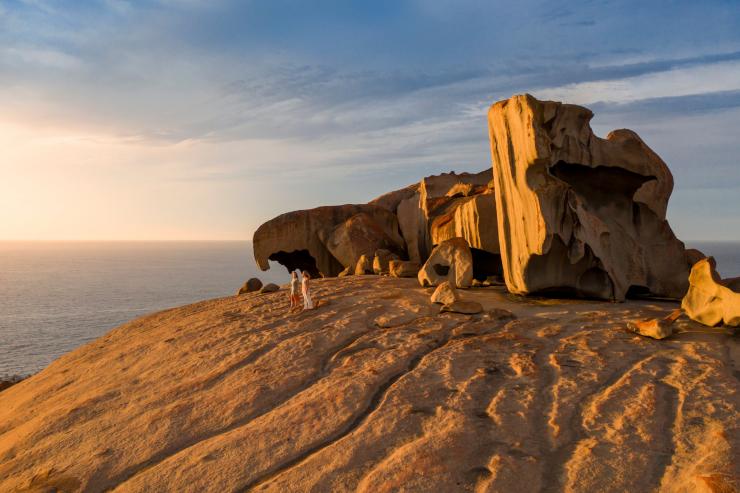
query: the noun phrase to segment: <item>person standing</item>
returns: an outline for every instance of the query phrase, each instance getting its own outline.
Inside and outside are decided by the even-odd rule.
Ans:
[[[311,297],[309,281],[310,280],[310,276],[308,272],[303,272],[302,289],[302,293],[304,301],[304,310],[314,309],[314,305]]]
[[[300,300],[300,296],[299,291],[300,281],[297,274],[295,270],[291,272],[290,293],[290,306],[289,313],[300,307],[299,306]]]

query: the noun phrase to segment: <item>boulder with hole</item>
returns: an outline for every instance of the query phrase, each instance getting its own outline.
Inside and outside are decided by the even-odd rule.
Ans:
[[[441,242],[433,251],[419,272],[417,277],[421,286],[436,286],[443,282],[448,281],[457,288],[470,288],[473,278],[473,261],[470,249],[465,239],[461,238],[453,238]]]

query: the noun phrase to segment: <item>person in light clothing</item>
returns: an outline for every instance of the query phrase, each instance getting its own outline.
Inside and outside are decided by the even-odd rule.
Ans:
[[[302,293],[304,301],[304,310],[314,309],[314,305],[311,297],[309,281],[310,280],[310,276],[308,272],[303,272],[302,289]]]

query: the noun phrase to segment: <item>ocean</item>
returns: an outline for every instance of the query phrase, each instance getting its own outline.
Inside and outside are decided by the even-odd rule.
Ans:
[[[32,374],[42,369],[59,356],[102,335],[115,326],[145,314],[206,299],[233,295],[248,277],[258,277],[264,282],[284,283],[288,281],[287,271],[277,263],[267,272],[259,271],[254,261],[250,242],[0,242],[0,377]],[[740,243],[687,242],[688,247],[697,248],[717,259],[718,269],[723,277],[740,276]]]
[[[145,314],[206,299],[233,295],[248,277],[259,277],[264,283],[273,282],[280,284],[288,282],[288,271],[278,264],[273,264],[269,271],[261,272],[255,263],[250,242],[0,242],[0,377],[35,373],[63,354],[102,335],[115,326]]]

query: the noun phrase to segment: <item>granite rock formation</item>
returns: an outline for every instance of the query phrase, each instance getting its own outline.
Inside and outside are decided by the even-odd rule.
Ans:
[[[489,275],[500,275],[502,271],[499,251],[495,204],[492,186],[492,174],[490,169],[479,173],[446,173],[423,178],[420,182],[383,195],[366,204],[319,207],[314,209],[286,213],[265,223],[255,232],[253,244],[257,263],[263,271],[269,268],[269,260],[277,261],[290,270],[297,268],[308,271],[314,276],[334,276],[354,273],[359,259],[364,254],[372,260],[377,250],[388,250],[399,258],[422,264],[436,245],[448,239],[458,237],[465,238],[472,250],[476,265],[476,276],[483,280]],[[381,258],[380,272],[386,272],[389,268]]]
[[[631,130],[614,130],[604,140],[594,135],[589,123],[593,115],[587,108],[550,101],[540,101],[529,95],[519,95],[492,105],[488,115],[501,255],[506,285],[511,292],[521,294],[550,291],[620,301],[633,294],[681,298],[687,290],[689,266],[683,243],[676,238],[666,220],[666,208],[673,185],[672,175],[663,161]]]
[[[460,288],[470,288],[473,278],[473,258],[467,242],[462,238],[453,238],[442,242],[434,249],[418,274],[419,283],[423,286],[436,286],[445,281],[449,281],[454,286]]]
[[[715,262],[712,256],[698,261],[692,268],[689,278],[690,285],[687,294],[683,299],[681,307],[691,319],[708,326],[715,326],[721,323],[736,327],[740,326],[740,284],[735,280],[723,281],[717,272]]]
[[[458,236],[465,237],[473,248],[488,249],[491,253],[498,254],[497,233],[491,233],[490,223],[495,220],[495,212],[493,197],[488,185],[491,181],[491,174],[489,170],[474,174],[466,173],[456,174],[452,172],[423,178],[414,194],[400,201],[396,210],[402,234],[406,242],[409,259],[422,263],[428,256],[434,246],[445,239]],[[488,207],[482,205],[479,212],[477,197],[481,194],[485,195],[480,200],[480,204],[489,201]],[[462,211],[455,212],[466,204]],[[432,225],[438,219],[437,226]]]
[[[314,278],[320,276],[337,276],[344,268],[355,264],[362,252],[372,256],[378,245],[393,246],[403,250],[403,240],[400,235],[395,214],[380,206],[369,204],[351,205],[327,206],[285,213],[261,225],[254,234],[253,245],[255,259],[262,270],[270,269],[268,260],[277,261],[289,270],[299,269],[308,271]]]
[[[345,266],[355,265],[360,256],[365,255],[371,256],[378,250],[390,251],[388,249],[395,251],[403,251],[403,241],[399,234],[395,220],[389,213],[382,213],[383,220],[379,222],[367,213],[357,213],[338,225],[324,237],[323,243],[335,259]],[[381,222],[386,222],[385,229]]]

